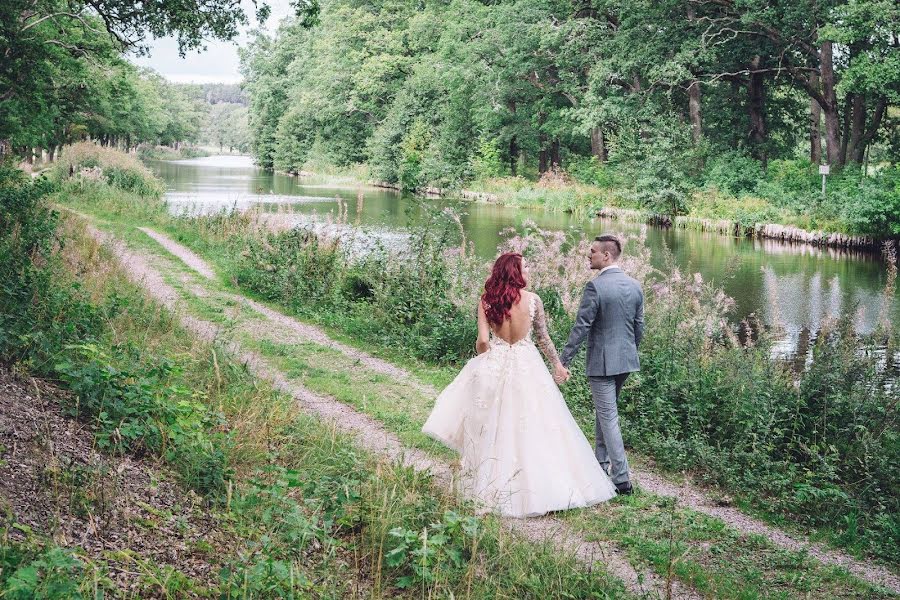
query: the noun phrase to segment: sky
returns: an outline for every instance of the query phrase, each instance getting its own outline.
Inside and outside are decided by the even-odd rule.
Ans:
[[[252,3],[248,0],[242,0],[243,9],[251,17],[251,27],[246,28],[234,42],[208,41],[206,51],[187,53],[184,58],[179,57],[177,41],[173,38],[149,39],[150,55],[141,57],[130,56],[128,60],[140,66],[152,68],[170,81],[181,83],[189,82],[200,83],[236,83],[242,80],[239,70],[238,47],[249,42],[248,31],[257,27],[253,17],[254,11]],[[274,32],[280,20],[293,12],[288,0],[267,0],[272,10],[269,18],[262,27],[267,31]]]

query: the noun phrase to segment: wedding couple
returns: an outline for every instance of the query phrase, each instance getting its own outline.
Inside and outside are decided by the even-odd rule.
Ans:
[[[477,356],[468,362],[452,383],[440,395],[422,431],[460,452],[461,459],[461,484],[463,493],[504,516],[527,517],[565,509],[589,506],[632,491],[618,417],[617,402],[623,384],[629,373],[639,370],[638,349],[643,331],[643,295],[639,284],[615,264],[621,253],[621,242],[613,235],[600,235],[592,242],[589,265],[600,273],[587,284],[575,323],[560,357],[549,336],[543,305],[537,294],[527,291],[528,269],[519,253],[502,254],[495,262],[478,307]],[[567,366],[587,338],[587,370],[596,411],[596,445],[594,453],[569,411],[558,386],[570,378]],[[535,343],[555,369],[552,377],[540,356]]]

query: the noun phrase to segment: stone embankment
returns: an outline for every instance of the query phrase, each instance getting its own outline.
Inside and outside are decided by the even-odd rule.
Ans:
[[[883,241],[869,236],[856,236],[839,233],[831,233],[820,231],[810,231],[794,226],[768,223],[764,224],[745,225],[741,223],[725,219],[709,219],[687,216],[677,216],[673,217],[639,210],[605,207],[596,212],[597,217],[645,223],[664,228],[673,227],[713,232],[724,235],[776,240],[786,242],[855,250],[880,250]]]
[[[498,196],[492,193],[469,190],[457,190],[444,188],[430,187],[425,187],[418,192],[427,197],[433,198],[446,197],[458,197],[467,200],[482,202],[493,203],[498,202]],[[372,186],[397,191],[402,191],[402,187],[397,184],[377,180],[369,182]]]

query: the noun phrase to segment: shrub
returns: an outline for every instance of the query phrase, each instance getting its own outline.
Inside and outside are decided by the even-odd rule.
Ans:
[[[704,181],[706,186],[714,187],[736,196],[753,191],[762,177],[763,171],[761,163],[743,152],[737,151],[718,153],[708,161]]]
[[[501,156],[497,141],[493,140],[482,139],[474,156],[471,161],[471,167],[475,178],[481,180],[505,176],[507,170]]]
[[[882,169],[870,177],[854,172],[847,172],[831,184],[830,202],[846,224],[850,233],[887,238],[900,236],[900,167],[895,166]]]
[[[180,373],[171,362],[134,347],[110,346],[105,340],[109,320],[123,309],[123,297],[111,293],[96,305],[65,270],[59,254],[63,241],[58,232],[58,216],[46,207],[46,197],[52,186],[44,179],[33,183],[5,168],[0,170],[0,345],[0,361],[21,363],[35,373],[65,382],[76,396],[68,411],[96,424],[98,444],[106,449],[156,453],[169,459],[193,487],[204,492],[221,492],[228,471],[220,440],[208,436],[206,431],[220,425],[217,415],[206,411],[197,394],[177,383]]]
[[[0,546],[0,597],[16,600],[64,600],[103,597],[106,592],[113,592],[115,588],[109,578],[93,571],[97,568],[85,563],[71,550],[53,546],[42,548],[31,548],[26,544],[14,542]]]
[[[447,510],[439,522],[432,523],[428,527],[415,531],[401,527],[396,527],[389,532],[395,546],[384,555],[386,565],[406,573],[397,579],[396,585],[401,588],[408,588],[420,585],[431,585],[439,572],[442,578],[448,578],[448,572],[462,569],[470,559],[470,551],[479,534],[479,521],[473,517],[464,518],[453,511]]]
[[[55,180],[60,182],[72,177],[94,177],[89,173],[81,173],[85,169],[100,169],[96,173],[111,185],[147,198],[158,198],[165,190],[163,183],[158,179],[134,156],[88,142],[81,142],[65,147],[61,157],[52,170],[52,175]]]
[[[569,159],[567,167],[567,171],[575,181],[589,185],[595,185],[599,187],[606,188],[612,187],[619,184],[619,181],[612,169],[606,164],[602,163],[596,156],[582,157],[574,156]]]

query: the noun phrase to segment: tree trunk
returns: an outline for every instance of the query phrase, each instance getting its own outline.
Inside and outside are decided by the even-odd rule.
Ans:
[[[560,148],[560,143],[559,139],[555,139],[551,144],[550,155],[550,166],[557,169],[561,167]]]
[[[699,143],[702,137],[701,101],[700,81],[694,80],[688,88],[689,110],[691,124],[692,138],[695,144]]]
[[[515,177],[517,173],[517,167],[519,154],[520,150],[518,144],[517,136],[514,133],[510,138],[508,151],[509,153],[509,166],[511,175]],[[515,100],[507,100],[507,107],[511,115],[514,123],[517,108],[517,104]]]
[[[810,98],[809,132],[810,146],[810,160],[812,164],[817,165],[821,164],[822,155],[821,142],[821,108],[818,102],[815,98]],[[810,77],[810,86],[818,89],[819,83],[817,74],[813,73]]]
[[[862,142],[865,131],[866,115],[866,107],[864,95],[858,94],[853,94],[852,109],[851,127],[849,135],[849,141],[847,149],[847,153],[844,157],[845,159],[858,164],[862,163],[865,147]]]
[[[869,145],[875,138],[883,120],[885,114],[887,103],[886,98],[882,97],[877,104],[869,127],[865,131],[859,143],[859,147],[857,151],[868,160],[868,151]]]
[[[591,150],[593,155],[602,163],[608,160],[607,150],[605,144],[605,140],[602,128],[598,127],[591,128]]]
[[[750,137],[754,150],[754,154],[765,166],[767,161],[767,151],[765,145],[767,138],[765,119],[765,81],[761,73],[752,73],[749,80],[748,97],[748,107],[750,122]],[[761,58],[758,54],[751,62],[752,70],[760,69]]]
[[[825,102],[822,107],[825,123],[825,130],[826,152],[828,163],[835,168],[839,168],[843,166],[841,155],[841,136],[838,103],[835,88],[835,78],[833,64],[832,42],[826,41],[821,44],[820,59],[820,70],[822,85],[822,94]]]
[[[850,93],[845,96],[844,101],[844,105],[842,113],[843,119],[841,134],[841,140],[840,159],[842,164],[846,163],[847,151],[847,146],[850,136],[849,134],[851,126],[852,106],[853,98],[854,94]]]
[[[548,171],[547,135],[542,131],[539,134],[539,174],[541,175]],[[545,116],[542,112],[539,116],[539,130],[542,130],[545,121]]]

